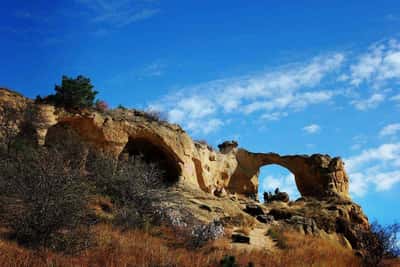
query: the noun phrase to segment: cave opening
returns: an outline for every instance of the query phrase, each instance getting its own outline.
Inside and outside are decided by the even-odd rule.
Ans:
[[[130,138],[123,151],[122,150],[122,155],[127,155],[130,157],[139,157],[143,159],[146,163],[153,163],[157,165],[163,173],[163,182],[167,185],[172,185],[178,182],[181,171],[178,161],[174,158],[173,154],[168,149],[168,147],[158,144],[156,144],[150,140],[146,138]]]

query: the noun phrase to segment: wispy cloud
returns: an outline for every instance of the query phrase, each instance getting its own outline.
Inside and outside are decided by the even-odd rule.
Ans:
[[[221,115],[234,114],[245,116],[256,113],[259,118],[266,120],[277,120],[286,116],[291,112],[295,112],[304,109],[309,106],[329,101],[336,93],[329,90],[313,90],[328,75],[339,68],[345,57],[341,54],[331,54],[323,57],[316,57],[306,63],[296,63],[278,68],[274,70],[251,75],[217,80],[182,89],[151,104],[151,108],[167,112],[171,121],[183,124],[185,128],[190,129],[194,132],[204,132],[203,125],[208,121],[221,120]],[[213,130],[219,128],[214,126]]]
[[[352,138],[353,143],[354,143],[351,147],[352,150],[358,150],[362,148],[362,146],[366,144],[368,139],[367,138],[366,136],[361,134],[362,135],[357,135]]]
[[[116,0],[112,1],[98,0],[75,0],[79,3],[84,5],[92,11],[94,15],[91,20],[95,23],[103,23],[111,26],[118,27],[123,27],[136,22],[148,19],[154,16],[160,12],[159,8],[154,7],[154,1],[126,0]]]
[[[350,192],[356,196],[363,197],[373,185],[376,191],[383,191],[391,189],[395,184],[400,182],[400,171],[397,170],[400,166],[400,143],[387,143],[374,148],[370,148],[362,151],[357,155],[345,159],[346,167],[350,177]]]
[[[365,53],[359,56],[357,62],[350,66],[351,76],[351,84],[357,86],[361,85],[362,83],[366,83],[378,89],[385,85],[387,81],[400,78],[400,44],[396,39],[392,39],[386,42],[375,44],[371,46],[367,53]]]
[[[376,108],[380,104],[385,100],[385,96],[384,95],[379,93],[375,93],[368,98],[366,99],[359,99],[351,101],[351,105],[352,103],[356,109],[363,111],[370,109]]]
[[[302,128],[303,131],[309,134],[315,134],[321,131],[321,127],[319,125],[315,124],[312,124],[308,125]]]
[[[400,94],[393,96],[390,98],[390,100],[398,103],[399,105],[400,103]]]
[[[266,71],[229,78],[214,80],[191,86],[184,87],[154,102],[151,106],[155,106],[163,111],[167,112],[172,121],[179,123],[195,132],[200,132],[203,124],[210,120],[217,119],[221,121],[226,117],[234,119],[248,117],[254,120],[269,121],[276,121],[289,116],[293,113],[304,110],[313,105],[323,104],[334,106],[339,98],[347,102],[357,110],[365,111],[377,108],[388,99],[394,102],[400,102],[400,97],[395,88],[400,82],[400,44],[395,38],[370,45],[364,52],[330,53],[312,58],[303,62],[295,62]],[[204,115],[199,117],[199,109]],[[194,125],[198,125],[197,129]]]
[[[380,131],[379,135],[383,137],[386,136],[391,136],[396,135],[399,131],[400,133],[400,123],[394,123],[386,126]]]
[[[145,66],[143,70],[140,75],[140,76],[145,77],[155,77],[162,76],[164,73],[167,66],[167,65],[159,61],[155,61]]]

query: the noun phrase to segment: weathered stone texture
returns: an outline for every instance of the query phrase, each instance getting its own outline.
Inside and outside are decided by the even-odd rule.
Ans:
[[[38,104],[18,94],[8,90],[0,89],[0,120],[1,124],[0,135],[3,139],[7,135],[17,135],[25,124],[35,129],[36,142],[41,145],[45,145],[48,133],[60,125],[66,125],[76,131],[83,140],[99,151],[117,156],[121,154],[128,145],[132,148],[136,144],[147,145],[158,148],[158,153],[167,159],[167,163],[173,165],[177,172],[177,180],[184,185],[188,185],[219,196],[224,196],[227,192],[256,197],[258,189],[258,177],[260,168],[266,165],[275,164],[285,167],[294,174],[297,187],[302,196],[308,196],[319,198],[334,196],[348,198],[349,180],[344,168],[344,162],[339,158],[332,158],[327,155],[316,154],[311,156],[301,155],[282,156],[275,153],[253,153],[238,147],[238,143],[234,141],[227,141],[219,146],[220,151],[215,151],[205,144],[194,142],[186,132],[176,125],[154,120],[145,113],[133,110],[118,110],[102,113],[92,110],[84,110],[77,113],[70,113],[63,109],[48,105]]]

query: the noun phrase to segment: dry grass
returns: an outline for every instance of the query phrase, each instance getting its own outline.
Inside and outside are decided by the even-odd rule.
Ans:
[[[282,263],[281,261],[282,266],[361,266],[361,262],[359,258],[355,256],[353,251],[345,248],[337,242],[306,235],[305,236],[295,232],[286,232],[284,235],[286,244],[288,248],[280,252]],[[298,259],[299,263],[293,265],[293,259]]]
[[[245,226],[243,227],[241,227],[234,230],[236,232],[241,233],[245,235],[249,235],[252,230],[252,228]]]
[[[154,229],[149,232],[137,231],[122,232],[106,225],[93,228],[93,235],[97,235],[97,246],[84,251],[79,256],[68,256],[57,254],[47,250],[33,251],[23,248],[10,241],[0,240],[0,266],[30,266],[34,267],[45,266],[138,266],[189,266],[194,267],[217,266],[224,255],[234,255],[239,266],[247,266],[248,262],[252,262],[257,266],[360,266],[359,259],[350,251],[333,242],[312,237],[291,233],[285,233],[288,245],[288,249],[272,252],[255,250],[251,251],[230,250],[229,240],[224,239],[213,242],[198,250],[188,250],[182,244],[178,236],[165,229]]]

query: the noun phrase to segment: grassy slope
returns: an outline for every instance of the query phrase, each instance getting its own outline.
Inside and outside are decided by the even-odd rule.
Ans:
[[[154,228],[147,232],[139,230],[123,232],[106,225],[99,225],[94,228],[92,234],[96,239],[97,245],[75,256],[67,256],[48,251],[31,251],[21,247],[13,242],[4,240],[0,240],[0,266],[190,266],[194,267],[217,266],[224,255],[234,255],[241,266],[246,266],[251,261],[257,266],[360,266],[359,260],[351,251],[329,241],[307,236],[300,236],[294,233],[285,233],[288,249],[276,251],[272,253],[265,250],[241,251],[232,249],[228,240],[224,239],[216,241],[196,250],[185,249],[183,240],[167,229]]]

